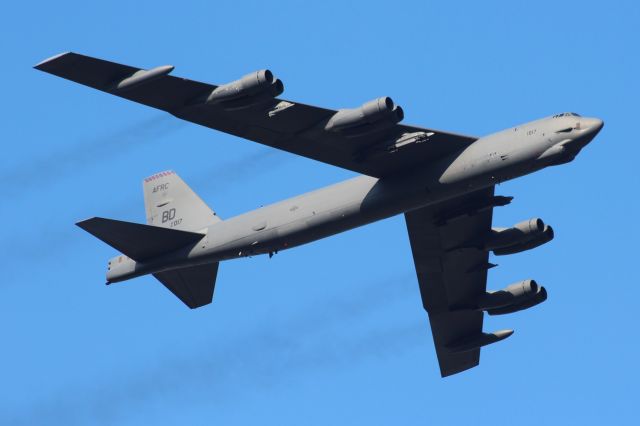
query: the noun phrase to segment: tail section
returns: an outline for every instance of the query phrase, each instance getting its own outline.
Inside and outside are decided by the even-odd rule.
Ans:
[[[179,264],[191,264],[187,252],[177,250],[195,244],[205,237],[207,227],[222,220],[173,172],[167,171],[152,176],[144,180],[143,186],[147,225],[96,217],[76,223],[80,227],[124,254],[113,258],[109,262],[107,274],[107,284],[122,281],[150,273],[185,304],[192,309],[208,304],[212,301],[218,269],[218,262],[180,268]],[[176,269],[164,270],[168,266]],[[170,255],[164,260],[163,255]]]
[[[174,171],[165,171],[146,178],[143,183],[144,196],[147,224],[159,227],[185,231],[198,231],[221,220],[183,180]]]
[[[144,262],[179,249],[202,239],[204,234],[101,218],[93,218],[76,223],[80,227],[124,254],[110,260],[107,273],[107,284],[120,281],[126,280],[145,273],[138,270],[139,262]],[[192,309],[209,304],[212,300],[219,265],[218,262],[170,270],[153,274],[160,282],[184,303]]]

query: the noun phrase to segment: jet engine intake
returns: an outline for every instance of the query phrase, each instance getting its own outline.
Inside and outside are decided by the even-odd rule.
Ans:
[[[226,109],[235,109],[247,107],[270,100],[279,95],[284,91],[284,86],[281,80],[274,78],[273,73],[269,70],[265,69],[248,74],[237,80],[220,86],[213,90],[206,98],[205,103],[210,104],[219,105]]]
[[[390,97],[380,97],[380,98],[370,101],[357,108],[340,110],[331,117],[325,126],[325,130],[333,132],[337,132],[349,137],[359,136],[386,129],[399,122],[405,117],[401,106],[396,106]]]
[[[495,255],[500,255],[516,253],[536,247],[550,241],[554,236],[553,229],[547,225],[539,218],[533,218],[517,224],[510,228],[501,229],[497,228],[492,229],[489,237],[485,239],[483,248],[487,251],[493,251]]]

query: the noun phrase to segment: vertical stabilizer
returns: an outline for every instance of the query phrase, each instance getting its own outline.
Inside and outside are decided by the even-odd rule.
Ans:
[[[197,231],[209,226],[221,220],[202,200],[199,196],[195,194],[174,171],[165,171],[144,179],[143,184],[144,196],[147,224],[155,226],[187,231]]]

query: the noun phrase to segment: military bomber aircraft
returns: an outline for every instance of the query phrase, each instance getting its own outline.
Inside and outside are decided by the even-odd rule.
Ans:
[[[388,97],[379,98],[352,109],[326,109],[278,98],[285,87],[269,70],[256,71],[230,83],[218,86],[169,75],[174,66],[141,69],[73,53],[63,53],[37,64],[36,69],[167,112],[179,118],[276,148],[360,173],[358,177],[222,221],[173,171],[161,172],[143,180],[147,225],[95,217],[76,224],[122,253],[108,261],[107,285],[151,273],[191,309],[211,303],[220,261],[264,254],[268,255],[399,214],[405,215],[423,306],[428,314],[442,377],[478,366],[481,347],[504,339],[514,332],[510,330],[483,333],[483,315],[507,314],[533,307],[547,299],[546,289],[530,279],[514,283],[499,291],[486,291],[487,271],[496,265],[489,262],[489,253],[505,255],[529,250],[553,240],[553,229],[539,218],[527,219],[509,228],[492,228],[492,208],[509,204],[513,198],[494,194],[495,184],[573,160],[603,127],[603,120],[566,113],[557,114],[479,138],[403,124],[403,110]]]

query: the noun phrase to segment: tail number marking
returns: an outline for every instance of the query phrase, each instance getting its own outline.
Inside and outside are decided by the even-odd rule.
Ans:
[[[171,208],[171,209],[163,211],[162,214],[162,223],[170,222],[169,226],[172,227],[178,226],[182,221],[182,218],[176,219],[175,218],[176,214],[176,210],[175,208]]]
[[[174,219],[176,214],[176,209],[174,208],[172,208],[168,210],[162,212],[162,223],[166,223],[166,222]]]

